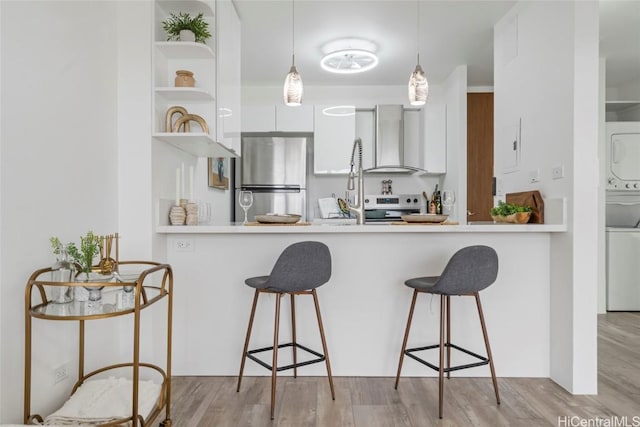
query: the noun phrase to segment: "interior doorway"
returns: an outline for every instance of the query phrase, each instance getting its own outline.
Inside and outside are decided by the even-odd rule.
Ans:
[[[490,211],[493,206],[493,202],[494,134],[493,93],[467,93],[467,218],[467,222],[484,221],[491,221]]]

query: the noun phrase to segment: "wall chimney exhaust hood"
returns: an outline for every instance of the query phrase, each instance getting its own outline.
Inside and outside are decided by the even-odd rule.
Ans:
[[[403,111],[404,109],[402,105],[376,105],[375,110],[375,140],[374,167],[365,170],[365,172],[396,173],[427,173],[426,170],[410,165],[405,157],[404,123],[403,118]]]

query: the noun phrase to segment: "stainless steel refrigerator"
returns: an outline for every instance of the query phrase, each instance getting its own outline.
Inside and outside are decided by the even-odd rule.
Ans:
[[[235,221],[243,221],[244,213],[238,202],[239,190],[251,190],[253,194],[253,204],[248,212],[248,221],[254,221],[254,216],[268,213],[287,214],[298,214],[302,216],[302,221],[306,220],[306,206],[307,144],[311,142],[312,135],[290,135],[280,134],[258,135],[251,134],[241,136],[242,152],[239,171],[237,171],[235,190]]]

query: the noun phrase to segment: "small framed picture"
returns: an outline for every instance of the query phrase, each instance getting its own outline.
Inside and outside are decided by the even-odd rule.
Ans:
[[[229,189],[229,158],[218,157],[220,158],[208,158],[208,183],[209,187],[225,190]]]

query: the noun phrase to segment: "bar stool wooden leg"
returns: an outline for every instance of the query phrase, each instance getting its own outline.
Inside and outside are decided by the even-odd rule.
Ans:
[[[329,382],[332,400],[335,400],[335,395],[333,382],[330,363],[329,354],[326,342],[322,320],[316,291],[314,288],[311,293],[313,297],[319,328],[325,360]]]
[[[439,357],[439,418],[442,419],[443,417],[443,388],[444,384],[443,380],[444,374],[444,344],[445,326],[446,306],[445,302],[446,296],[441,294],[440,309],[440,334]]]
[[[417,290],[414,290],[408,318],[401,350],[400,355],[397,373],[394,389],[398,389],[399,380],[403,363],[405,353],[407,345],[410,328],[412,323],[412,319],[417,298],[418,292]]]
[[[282,294],[278,293],[276,296],[275,321],[274,324],[274,333],[273,354],[272,363],[271,400],[271,419],[274,419],[275,402],[276,392],[277,364],[279,333],[280,309],[280,305]]]
[[[291,306],[291,312],[292,334],[292,340],[293,362],[294,366],[293,371],[293,377],[297,379],[297,367],[295,366],[297,363],[296,330],[295,311],[295,306],[294,293],[290,294]]]
[[[255,314],[258,299],[259,295],[259,290],[255,290],[254,297],[250,317],[246,335],[245,342],[242,355],[239,375],[237,387],[237,392],[239,392],[241,384],[247,353]]]
[[[480,300],[479,293],[476,292],[474,295],[475,297],[479,315],[486,349],[487,355],[488,360],[489,358],[489,363],[497,404],[500,404],[499,392],[492,355],[490,347],[489,340],[482,308]]]
[[[451,368],[451,350],[450,343],[451,345],[450,324],[450,297],[448,294],[446,297],[446,336],[447,358],[447,369]],[[450,371],[447,371],[447,378],[450,379]]]

